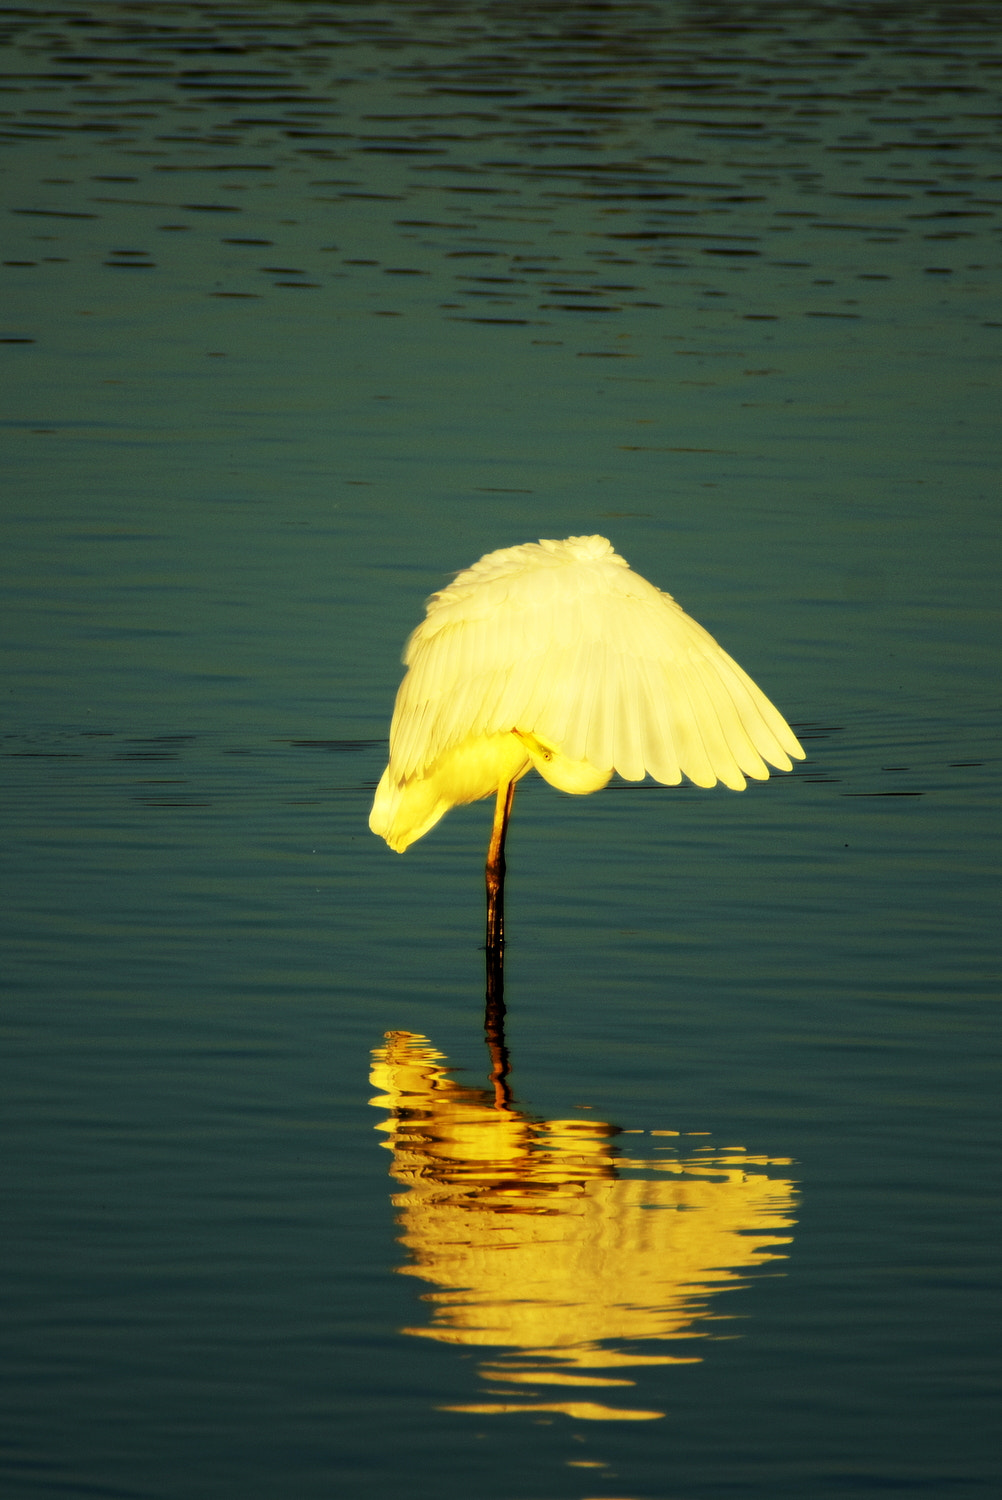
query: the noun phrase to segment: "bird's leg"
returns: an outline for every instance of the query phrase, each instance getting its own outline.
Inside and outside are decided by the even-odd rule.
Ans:
[[[511,1091],[507,1081],[509,1063],[504,1033],[505,1007],[503,997],[503,908],[505,865],[504,844],[516,785],[513,781],[499,785],[486,869],[487,909],[486,953],[486,999],[485,1032],[491,1059],[491,1081],[494,1091],[496,1109],[510,1108]]]
[[[493,955],[497,955],[499,962],[503,947],[503,910],[505,869],[504,848],[508,822],[510,817],[515,787],[515,782],[511,781],[500,785],[498,789],[495,812],[486,866],[487,915],[486,946],[489,964]]]
[[[494,957],[488,952],[487,965],[487,985],[485,1019],[485,1037],[491,1062],[490,1081],[494,1096],[495,1108],[499,1110],[510,1109],[512,1102],[512,1091],[508,1079],[510,1061],[505,1038],[505,1009],[503,997],[503,976],[500,950]]]

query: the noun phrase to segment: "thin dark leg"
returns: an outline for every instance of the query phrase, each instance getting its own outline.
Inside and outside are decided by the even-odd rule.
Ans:
[[[494,1091],[496,1108],[508,1108],[512,1097],[507,1080],[509,1061],[504,1032],[505,1007],[503,996],[503,970],[504,936],[503,910],[505,869],[504,844],[514,796],[514,782],[499,787],[486,868],[487,909],[486,954],[486,998],[485,1033],[491,1060],[491,1080]]]
[[[485,1035],[491,1062],[490,1081],[494,1092],[495,1108],[500,1109],[509,1109],[512,1102],[512,1092],[508,1080],[510,1061],[505,1039],[505,1007],[503,997],[503,972],[500,950],[495,964],[489,953],[487,960],[487,985],[485,1023]]]
[[[500,961],[504,940],[504,927],[503,914],[505,867],[504,850],[506,834],[514,796],[515,782],[499,785],[486,869],[487,915],[486,946],[489,965],[492,953],[497,953]]]

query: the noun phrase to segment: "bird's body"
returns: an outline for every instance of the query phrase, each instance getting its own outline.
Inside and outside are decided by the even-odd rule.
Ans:
[[[408,669],[398,692],[390,733],[390,760],[379,783],[370,816],[370,828],[399,852],[424,835],[450,808],[505,790],[532,768],[562,791],[581,794],[600,790],[615,772],[630,781],[649,776],[668,786],[687,778],[703,788],[719,783],[743,790],[747,778],[768,779],[768,765],[786,771],[804,752],[783,717],[734,660],[670,597],[633,572],[605,538],[594,536],[530,543],[489,553],[428,600],[426,617],[407,642],[403,659]]]

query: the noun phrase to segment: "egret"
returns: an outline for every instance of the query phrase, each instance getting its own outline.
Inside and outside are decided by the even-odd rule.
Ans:
[[[504,845],[516,781],[532,769],[564,793],[587,794],[603,788],[615,771],[626,780],[678,785],[684,776],[700,787],[745,788],[747,778],[768,779],[770,766],[786,772],[805,753],[784,718],[736,662],[671,597],[636,574],[603,536],[574,536],[491,551],[428,599],[425,618],[409,637],[403,657],[407,670],[397,695],[389,736],[389,761],[376,790],[368,826],[399,853],[428,832],[450,808],[497,794],[486,868],[488,905],[487,949],[501,951]]]

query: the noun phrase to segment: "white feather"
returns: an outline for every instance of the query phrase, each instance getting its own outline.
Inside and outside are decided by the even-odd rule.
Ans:
[[[390,757],[374,800],[369,826],[400,851],[422,836],[450,807],[485,797],[534,766],[552,784],[575,794],[597,790],[616,771],[627,780],[653,779],[671,786],[686,776],[698,785],[744,788],[747,777],[767,779],[768,764],[785,772],[804,752],[780,713],[728,654],[673,599],[633,572],[605,538],[594,536],[540,541],[489,553],[429,599],[425,619],[410,636],[403,656],[408,669],[398,692],[390,733]]]

